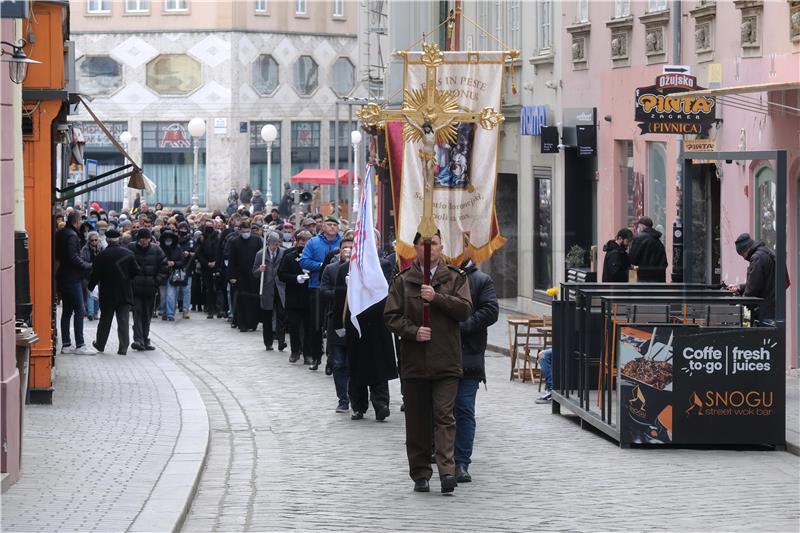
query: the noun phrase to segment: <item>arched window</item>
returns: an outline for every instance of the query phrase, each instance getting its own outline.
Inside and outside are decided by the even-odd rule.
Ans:
[[[755,240],[762,240],[773,250],[775,249],[776,239],[776,221],[775,217],[776,209],[776,182],[774,171],[769,167],[764,167],[757,172],[756,177],[755,206]]]

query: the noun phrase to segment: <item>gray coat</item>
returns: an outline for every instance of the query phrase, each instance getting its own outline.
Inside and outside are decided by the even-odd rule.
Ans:
[[[271,311],[274,305],[273,291],[277,288],[278,294],[280,299],[281,305],[285,307],[285,284],[278,279],[277,272],[281,261],[286,250],[280,247],[276,252],[275,259],[271,261],[268,252],[265,264],[266,268],[264,273],[263,290],[260,299],[260,305],[261,309]],[[261,275],[259,268],[261,266],[263,249],[257,253],[254,262],[252,270],[253,274],[256,279],[260,279]]]

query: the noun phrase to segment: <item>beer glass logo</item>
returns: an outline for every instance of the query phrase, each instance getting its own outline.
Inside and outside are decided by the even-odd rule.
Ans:
[[[703,403],[701,399],[697,393],[693,392],[690,398],[690,405],[686,410],[684,414],[688,416],[695,409],[697,410],[697,414],[702,416]]]

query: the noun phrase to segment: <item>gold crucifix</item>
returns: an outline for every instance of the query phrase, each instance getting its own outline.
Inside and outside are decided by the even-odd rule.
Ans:
[[[433,215],[433,206],[435,149],[436,143],[451,143],[456,140],[458,123],[479,123],[481,127],[488,130],[496,127],[504,121],[504,116],[489,106],[478,112],[461,111],[456,92],[437,89],[437,70],[444,62],[444,55],[436,43],[423,43],[421,61],[426,68],[426,82],[424,88],[404,90],[403,107],[399,110],[388,110],[376,103],[369,103],[356,114],[367,126],[376,126],[386,121],[401,120],[405,121],[403,134],[405,142],[422,142],[423,146],[419,153],[424,169],[424,178],[423,215],[417,230],[427,244],[436,233],[437,229]],[[401,52],[407,61],[407,53]]]

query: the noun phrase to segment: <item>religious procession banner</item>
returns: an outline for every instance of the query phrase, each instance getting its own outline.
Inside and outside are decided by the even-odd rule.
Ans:
[[[483,129],[478,123],[462,123],[458,125],[455,137],[451,143],[437,143],[435,147],[433,212],[436,225],[441,232],[445,255],[455,264],[463,260],[466,248],[470,249],[472,258],[479,262],[487,259],[507,241],[499,232],[495,210],[495,194],[497,171],[499,128]],[[420,155],[424,141],[403,142],[403,121],[387,122],[387,140],[393,189],[397,234],[396,251],[401,258],[409,259],[415,256],[413,241],[423,213],[424,169]],[[479,112],[485,108],[501,109],[505,59],[505,52],[444,52],[444,63],[437,68],[437,89],[454,92],[462,111]],[[421,60],[422,52],[407,52],[404,76],[406,96],[412,91],[425,88],[426,69]]]

